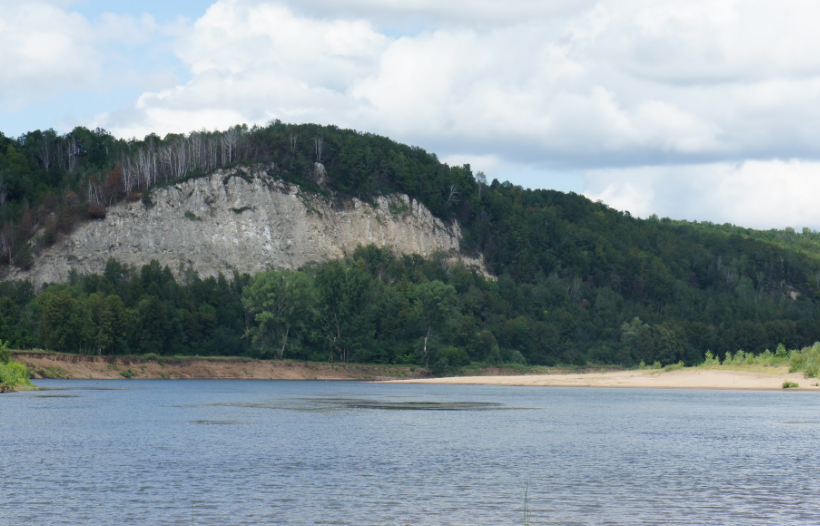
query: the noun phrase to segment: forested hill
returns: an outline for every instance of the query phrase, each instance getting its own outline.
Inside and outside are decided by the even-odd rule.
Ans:
[[[381,193],[404,192],[425,204],[438,218],[461,223],[466,251],[483,254],[496,282],[436,260],[398,258],[374,248],[360,250],[350,260],[310,266],[299,272],[203,280],[191,275],[178,284],[171,273],[154,265],[132,270],[111,262],[104,276],[72,276],[71,283],[47,287],[38,297],[27,284],[2,284],[0,338],[18,346],[40,346],[69,351],[247,354],[305,358],[457,365],[470,360],[576,363],[699,362],[706,350],[760,352],[781,343],[795,348],[820,340],[820,244],[814,231],[759,232],[735,227],[657,219],[640,220],[578,195],[523,188],[474,175],[468,165],[450,168],[422,149],[401,145],[383,137],[338,128],[275,122],[269,126],[122,141],[100,130],[77,129],[64,136],[38,130],[16,139],[0,136],[0,169],[3,229],[0,235],[0,256],[4,265],[31,266],[33,254],[71,232],[79,221],[104,220],[106,209],[120,200],[141,200],[150,207],[150,189],[237,163],[274,162],[279,177],[326,196],[354,196],[367,200]],[[286,306],[265,303],[258,294],[264,289],[300,291]]]

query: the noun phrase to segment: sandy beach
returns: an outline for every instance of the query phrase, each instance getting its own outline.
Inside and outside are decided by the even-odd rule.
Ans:
[[[809,379],[804,377],[803,373],[789,373],[787,368],[762,368],[746,370],[688,368],[664,372],[657,370],[632,370],[612,372],[601,372],[507,376],[475,376],[401,380],[396,383],[418,383],[464,385],[490,385],[568,387],[646,388],[677,389],[724,389],[747,390],[783,390],[783,381],[798,383],[799,388],[790,390],[820,390],[820,380],[813,378]]]

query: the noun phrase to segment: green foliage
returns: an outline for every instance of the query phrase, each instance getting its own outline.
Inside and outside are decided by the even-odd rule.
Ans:
[[[775,353],[767,349],[763,352],[757,355],[739,350],[734,353],[728,352],[725,354],[722,364],[719,357],[715,356],[711,351],[707,351],[705,361],[699,366],[706,367],[735,367],[752,366],[775,367],[784,365],[789,362],[790,358],[783,345],[779,344]]]
[[[389,210],[392,215],[400,215],[408,213],[410,210],[409,206],[403,201],[391,200],[388,206]]]
[[[10,354],[7,343],[0,340],[0,364],[8,364],[10,361]]]
[[[201,221],[201,218],[197,216],[194,212],[190,211],[185,211],[184,216],[188,219],[192,221]]]
[[[293,348],[304,335],[306,328],[314,324],[317,316],[317,293],[312,281],[305,273],[298,272],[270,270],[254,277],[244,292],[243,303],[254,318],[255,326],[248,331],[262,356],[272,355],[279,359],[283,358],[289,344]]]
[[[789,359],[791,373],[792,372],[802,371],[806,378],[817,378],[820,374],[820,342],[816,342],[810,347],[806,347],[798,351],[797,350],[791,351]]]
[[[24,365],[10,360],[10,354],[7,348],[7,343],[0,340],[0,392],[7,391],[12,391],[22,389],[34,389],[34,385],[29,380],[30,376],[29,372]]]
[[[683,361],[679,361],[678,363],[665,366],[663,369],[664,372],[667,372],[684,369],[685,365]]]
[[[795,388],[799,388],[799,384],[794,382],[788,381],[784,381],[781,388],[786,389]]]
[[[130,369],[128,369],[119,373],[122,377],[126,379],[130,379],[136,376],[136,373],[129,368]]]
[[[702,366],[715,366],[720,365],[720,358],[713,355],[710,349],[706,351],[704,364],[703,362]]]

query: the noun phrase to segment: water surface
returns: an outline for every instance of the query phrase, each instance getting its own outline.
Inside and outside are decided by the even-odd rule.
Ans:
[[[216,380],[37,380],[43,391],[0,395],[0,525],[265,525],[269,524],[422,525],[494,525],[523,523],[524,487],[533,518],[541,524],[688,525],[820,524],[820,397],[812,393],[371,384],[355,382],[220,381]]]

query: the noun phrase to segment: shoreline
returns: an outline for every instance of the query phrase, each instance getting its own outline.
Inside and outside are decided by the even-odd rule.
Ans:
[[[507,376],[473,376],[398,380],[385,383],[395,383],[462,385],[530,386],[537,387],[588,387],[611,388],[676,389],[734,390],[820,391],[820,378],[805,378],[802,372],[789,373],[787,367],[763,367],[743,369],[690,367],[666,372],[659,370],[629,370],[610,372],[597,372],[558,374],[542,374]],[[784,389],[783,382],[794,382],[800,387]]]
[[[13,359],[27,367],[35,379],[244,379],[267,380],[364,380],[375,381],[396,380],[429,377],[429,372],[422,368],[397,365],[379,365],[263,360],[228,357],[173,357],[107,356],[79,355],[39,351],[12,351]]]
[[[562,387],[740,390],[784,390],[783,383],[788,381],[800,385],[788,391],[820,391],[820,379],[804,377],[802,372],[789,373],[787,367],[694,367],[665,371],[661,370],[569,371],[557,369],[544,373],[542,369],[524,375],[513,369],[494,368],[478,369],[479,376],[432,377],[428,370],[414,366],[259,360],[234,357],[163,357],[75,355],[43,351],[12,351],[12,359],[25,365],[36,379],[227,379],[347,381],[374,381],[384,383],[411,383],[415,384]]]

